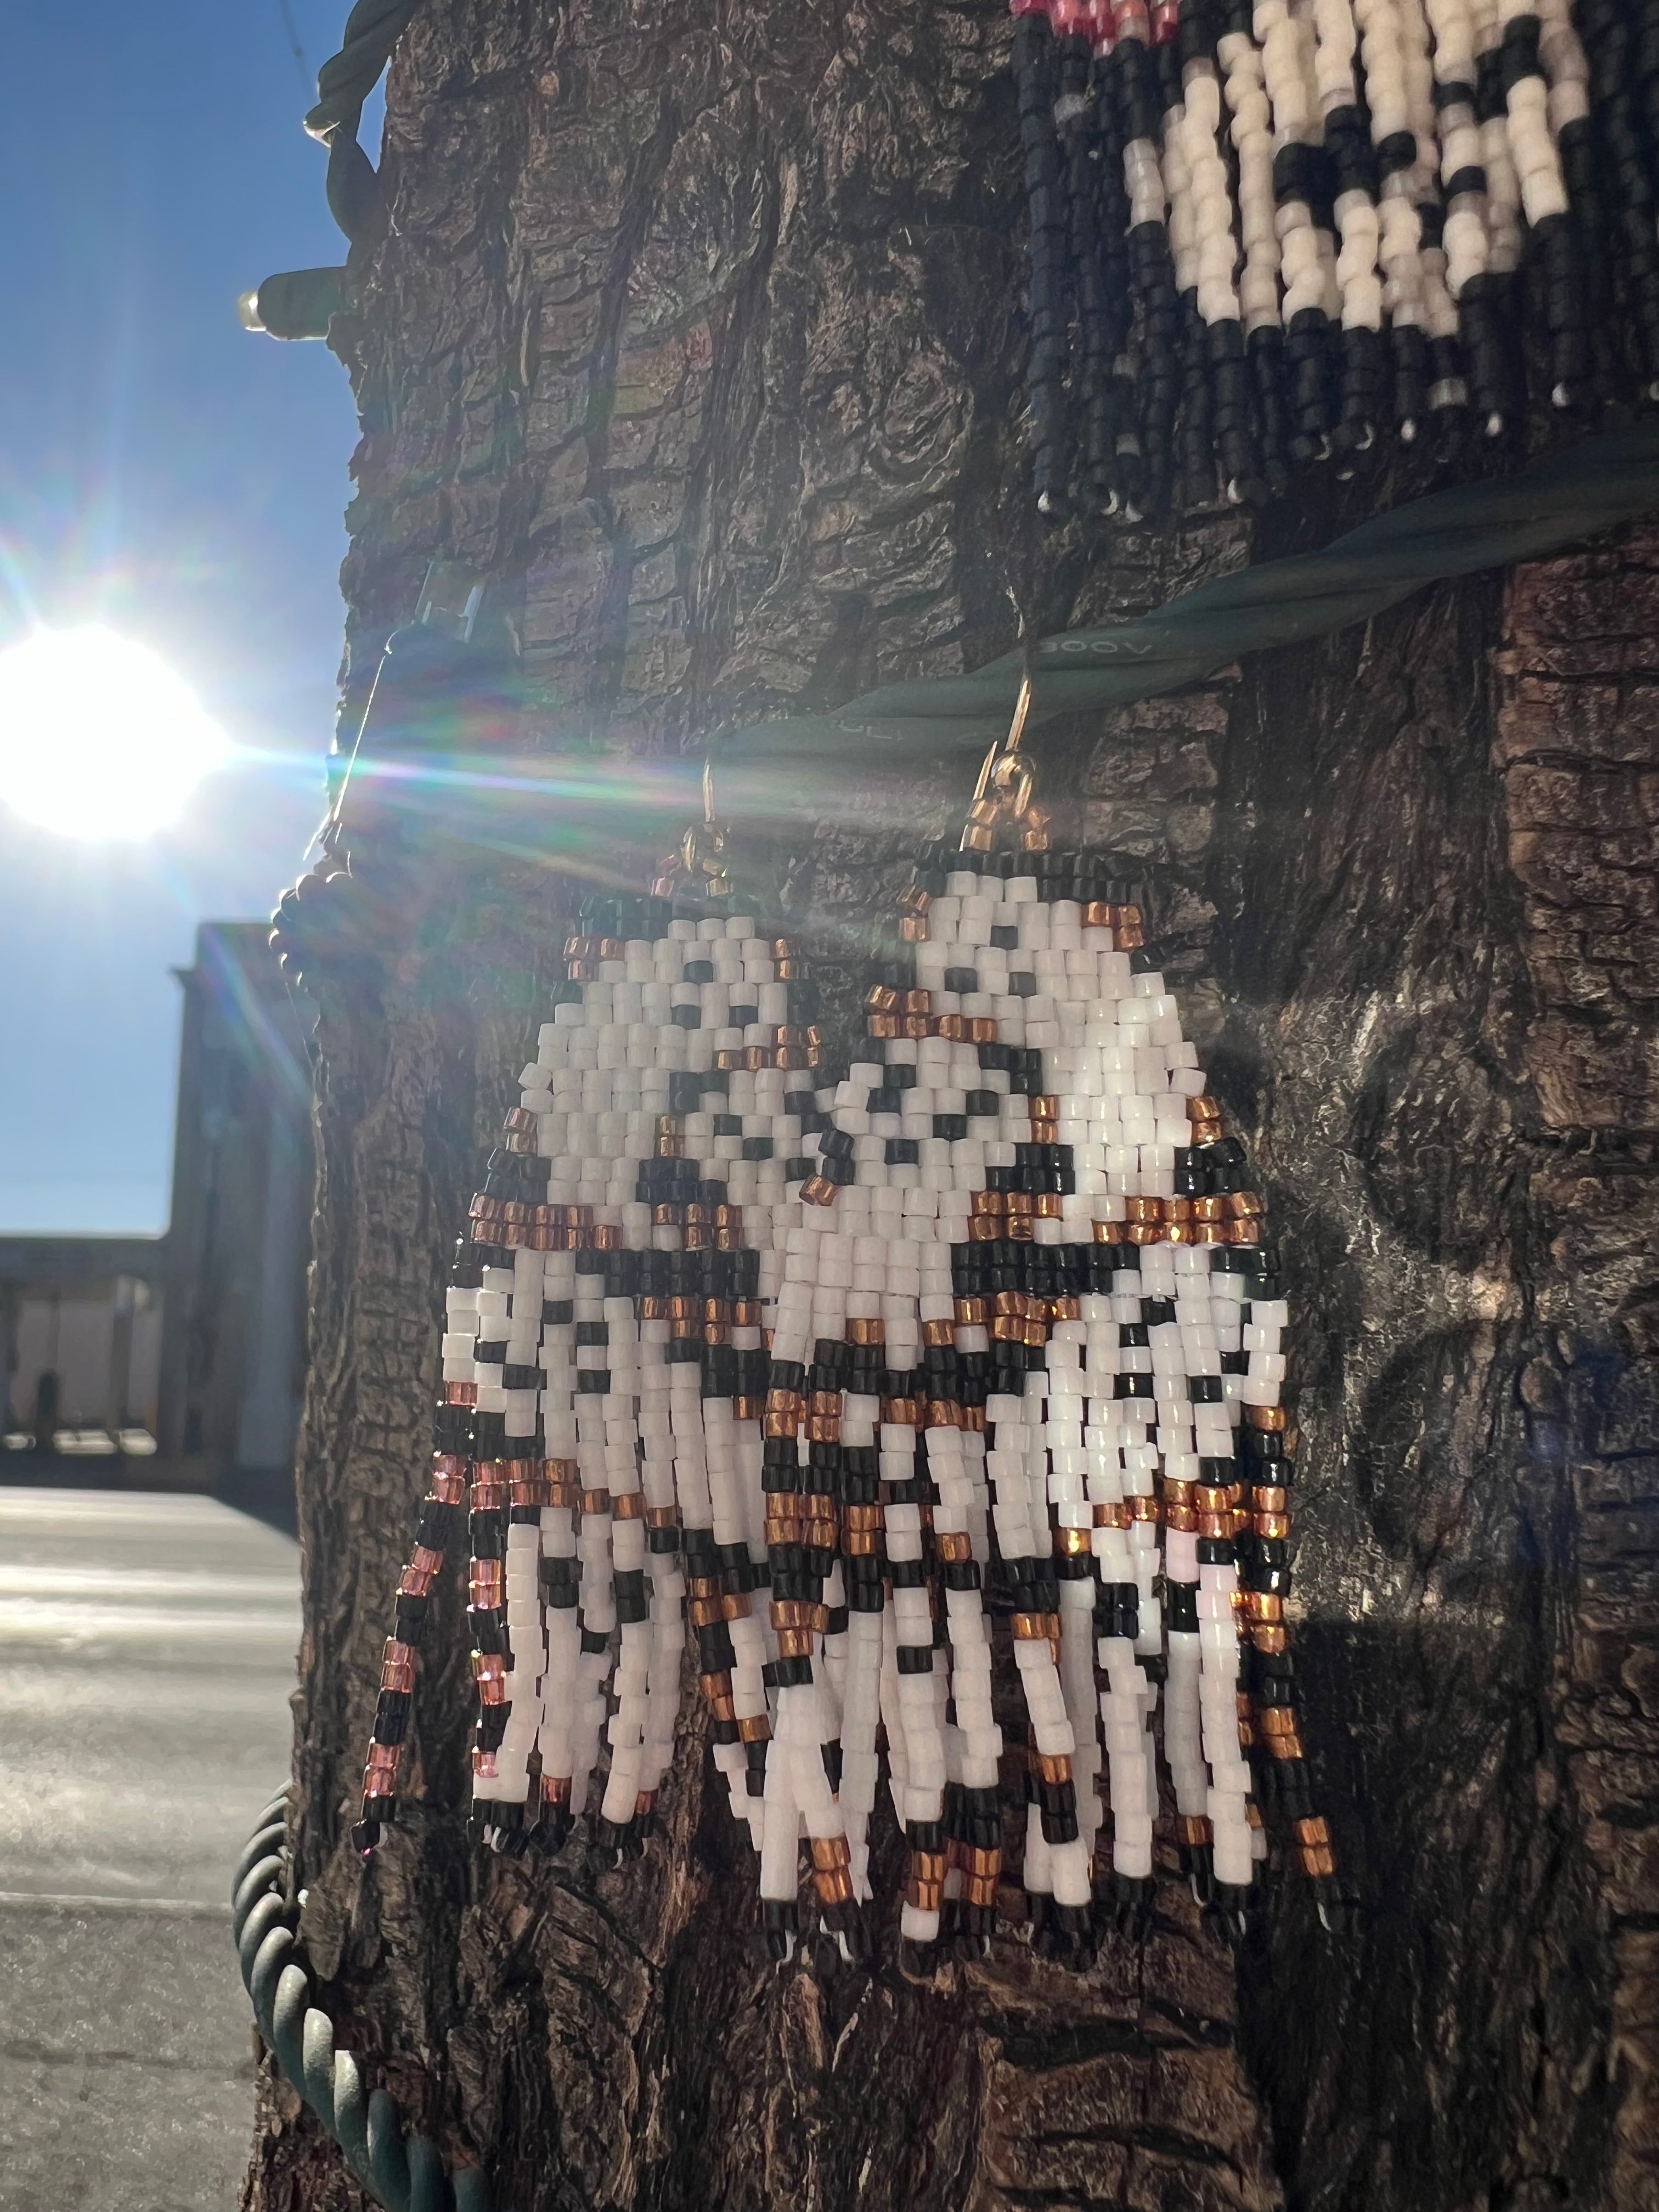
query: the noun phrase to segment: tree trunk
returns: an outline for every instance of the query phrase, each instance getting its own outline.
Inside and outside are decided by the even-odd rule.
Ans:
[[[1659,769],[1658,533],[1425,595],[1370,627],[1042,740],[1044,788],[1100,842],[1139,855],[1214,1085],[1258,1158],[1287,1255],[1304,1448],[1297,1594],[1310,1750],[1365,1918],[1352,1942],[1325,1939],[1292,1873],[1274,1875],[1270,1923],[1235,1960],[1205,1931],[1170,1864],[1146,1948],[1113,1940],[1081,1978],[1037,1961],[1014,1937],[918,1990],[884,1968],[826,1984],[765,1965],[750,1936],[754,1891],[688,1710],[662,1839],[625,1871],[472,1856],[463,1833],[470,1687],[456,1579],[434,1608],[400,1822],[368,1871],[348,1848],[383,1635],[424,1474],[447,1253],[556,969],[574,875],[437,842],[412,860],[366,827],[354,843],[357,942],[320,963],[312,1372],[298,1470],[306,1608],[294,1768],[304,1942],[347,2040],[447,2151],[489,2166],[499,2205],[684,2211],[1367,2207],[1373,2212],[1659,2206],[1659,1649],[1651,1560],[1659,1543],[1655,814]],[[342,332],[364,422],[349,562],[348,723],[434,554],[484,576],[523,653],[526,743],[545,750],[672,750],[791,700],[822,708],[884,678],[970,666],[1012,642],[1014,598],[1039,630],[1154,604],[1250,550],[1237,522],[1084,544],[1030,523],[1016,418],[1022,218],[1002,21],[995,9],[538,8],[427,0],[389,86],[384,229],[360,250],[358,314]],[[964,769],[918,763],[898,829],[848,804],[764,852],[843,1009],[916,837],[961,817]],[[248,2212],[357,2207],[337,2154],[266,2063]]]

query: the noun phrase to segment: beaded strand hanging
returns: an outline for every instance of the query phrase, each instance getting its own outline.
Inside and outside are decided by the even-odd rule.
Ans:
[[[1030,224],[1029,434],[1038,510],[1056,520],[1073,509],[1133,520],[1224,500],[1257,505],[1285,491],[1297,471],[1435,430],[1438,454],[1464,426],[1496,439],[1538,404],[1581,417],[1653,395],[1659,379],[1659,272],[1655,244],[1657,63],[1609,1],[1509,0],[1010,0]]]

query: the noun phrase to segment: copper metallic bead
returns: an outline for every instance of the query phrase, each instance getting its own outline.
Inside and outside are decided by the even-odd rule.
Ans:
[[[1283,1433],[1289,1426],[1288,1410],[1281,1406],[1266,1406],[1247,1405],[1243,1407],[1243,1418],[1249,1425],[1264,1432]]]
[[[1126,1529],[1131,1525],[1132,1517],[1128,1504],[1122,1502],[1096,1503],[1093,1507],[1093,1525],[1097,1528],[1110,1528]]]
[[[475,1779],[495,1779],[498,1777],[497,1757],[495,1752],[474,1746],[471,1752],[472,1770]]]
[[[820,1206],[833,1206],[837,1187],[821,1176],[816,1174],[807,1179],[802,1187],[801,1196],[805,1202]]]
[[[1088,1555],[1091,1551],[1091,1529],[1085,1528],[1061,1528],[1053,1531],[1053,1547],[1055,1556],[1076,1557]]]
[[[1018,1641],[1034,1641],[1046,1638],[1048,1633],[1047,1615],[1030,1613],[1015,1613],[1012,1617],[1012,1635]]]
[[[1210,1845],[1213,1840],[1212,1825],[1206,1816],[1177,1815],[1175,1825],[1177,1842],[1189,1849]]]
[[[583,1490],[581,1495],[581,1510],[586,1516],[604,1516],[611,1511],[611,1498],[608,1489],[596,1487]]]
[[[1132,1516],[1136,1521],[1155,1522],[1158,1517],[1158,1504],[1155,1495],[1149,1493],[1139,1493],[1134,1495],[1127,1501]]]
[[[1030,1762],[1042,1780],[1052,1784],[1073,1782],[1073,1773],[1070,1754],[1033,1753]]]
[[[1092,1225],[1092,1238],[1095,1243],[1104,1245],[1116,1245],[1124,1242],[1124,1226],[1121,1223],[1096,1220]]]

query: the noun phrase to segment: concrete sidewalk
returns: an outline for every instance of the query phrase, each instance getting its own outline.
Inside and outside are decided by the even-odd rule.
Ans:
[[[287,1774],[299,1619],[297,1547],[270,1528],[204,1498],[70,1489],[0,1488],[0,2212],[228,2212],[246,2164],[252,2111],[252,2020],[231,1948],[227,1878],[256,1815]]]

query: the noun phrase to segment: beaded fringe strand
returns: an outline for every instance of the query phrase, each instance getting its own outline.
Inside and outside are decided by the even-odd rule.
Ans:
[[[1224,500],[1255,504],[1282,494],[1299,468],[1369,451],[1381,436],[1501,436],[1525,414],[1529,385],[1556,410],[1585,417],[1659,388],[1659,16],[1604,1],[1417,0],[1012,0],[1013,52],[1029,206],[1030,343],[1026,389],[1034,488],[1042,514],[1139,517]]]

